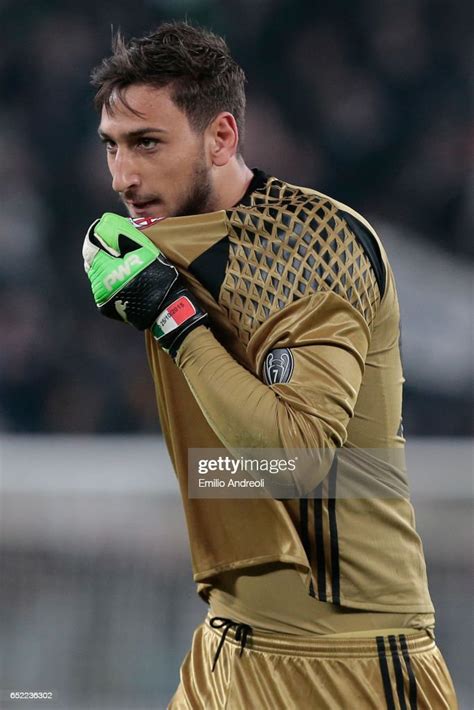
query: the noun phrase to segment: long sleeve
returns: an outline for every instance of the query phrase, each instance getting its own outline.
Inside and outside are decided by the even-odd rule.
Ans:
[[[345,443],[347,426],[353,412],[364,370],[364,362],[369,342],[369,329],[360,314],[342,298],[332,293],[313,295],[295,302],[276,315],[261,327],[264,333],[255,332],[255,342],[269,342],[268,333],[276,333],[272,348],[289,348],[293,362],[292,374],[288,382],[268,385],[237,362],[207,329],[200,327],[186,338],[179,352],[177,361],[201,410],[220,441],[227,449],[310,449],[313,462],[311,480],[298,482],[298,488],[314,487],[325,475],[330,464],[332,451]],[[267,353],[262,351],[256,358],[262,362]]]
[[[227,212],[165,219],[144,230],[176,266],[209,315],[210,330],[201,325],[184,340],[174,363],[147,331],[146,340],[162,427],[181,489],[191,547],[195,578],[204,595],[216,574],[274,562],[295,565],[305,577],[306,586],[319,600],[357,609],[384,612],[432,613],[421,544],[414,527],[413,510],[407,497],[407,478],[403,460],[403,438],[399,435],[403,377],[399,349],[399,310],[394,281],[383,246],[368,222],[350,208],[322,194],[270,178],[254,188],[244,203]],[[201,479],[213,485],[212,476],[200,477],[195,465],[200,456],[218,457],[221,451],[267,463],[277,449],[288,462],[295,449],[304,453],[304,466],[273,477],[265,474],[265,489],[227,486],[199,487]],[[253,469],[243,471],[242,479],[251,476],[258,482]]]
[[[324,478],[330,464],[332,451],[344,445],[361,385],[374,320],[384,289],[384,268],[377,238],[369,227],[323,195],[294,194],[287,187],[271,184],[268,194],[256,194],[254,205],[212,214],[165,220],[146,232],[177,265],[192,291],[210,314],[211,333],[202,328],[186,337],[176,361],[203,415],[222,446],[231,449],[299,449],[313,452],[311,460],[320,464],[308,467]],[[292,367],[291,376],[264,381],[266,358],[272,358],[272,351],[284,349]]]

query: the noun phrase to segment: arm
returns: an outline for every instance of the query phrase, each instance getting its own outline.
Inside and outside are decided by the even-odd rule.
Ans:
[[[128,321],[137,327],[150,328],[159,341],[174,357],[211,427],[225,446],[232,450],[243,448],[309,449],[312,463],[311,488],[325,476],[334,450],[345,443],[347,426],[357,398],[370,336],[369,328],[363,316],[345,297],[328,290],[318,290],[275,311],[253,333],[248,348],[254,362],[253,373],[260,374],[265,357],[272,348],[288,347],[295,365],[290,380],[271,385],[264,384],[257,376],[240,365],[212,334],[199,324],[204,321],[193,317],[185,331],[180,324],[177,345],[170,349],[155,332],[164,297],[173,299],[177,275],[170,265],[155,247],[145,261],[146,249],[152,244],[123,218],[107,215],[86,238],[85,259],[98,306],[105,315],[117,315],[117,304],[127,304]],[[138,242],[141,251],[128,251],[144,260],[139,273],[129,273],[128,263],[118,268],[115,258],[125,259],[123,245],[132,250],[133,244],[119,242],[126,228],[131,240]],[[114,274],[120,269],[126,280],[117,284],[106,302],[97,299],[97,295],[109,278],[103,279],[105,272]],[[149,289],[144,290],[143,283],[153,284],[153,300],[149,296]],[[110,241],[113,245],[117,257],[110,257]],[[134,322],[135,313],[140,314],[141,322]],[[163,273],[166,277],[166,288],[162,289]],[[92,243],[95,233],[100,239]],[[106,242],[107,253],[102,252]]]
[[[331,463],[334,450],[345,443],[348,423],[352,415],[361,383],[369,340],[369,329],[361,315],[344,299],[332,293],[319,293],[295,302],[271,318],[262,328],[266,332],[280,331],[282,340],[272,347],[289,347],[294,363],[293,374],[288,382],[268,385],[236,362],[209,330],[201,327],[192,332],[181,345],[176,360],[209,424],[225,447],[231,450],[255,448],[268,449],[309,449],[310,464],[304,480],[296,483],[299,490],[311,490],[324,478]],[[253,338],[258,340],[260,335],[257,330]],[[262,343],[267,340],[263,332]]]

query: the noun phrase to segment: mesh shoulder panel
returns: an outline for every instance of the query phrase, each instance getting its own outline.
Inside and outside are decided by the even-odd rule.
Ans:
[[[362,314],[367,323],[371,327],[380,298],[376,277],[370,261],[337,206],[328,198],[306,192],[271,178],[264,190],[253,193],[250,206],[228,211],[230,248],[228,264],[219,299],[228,312],[229,319],[236,325],[242,341],[247,344],[254,331],[273,314],[295,300],[317,292],[332,291],[345,299]]]

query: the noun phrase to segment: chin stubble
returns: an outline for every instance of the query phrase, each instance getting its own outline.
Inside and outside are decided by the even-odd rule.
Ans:
[[[175,216],[186,216],[196,214],[201,214],[207,212],[212,211],[213,194],[213,190],[210,177],[210,171],[205,164],[203,159],[198,166],[194,170],[192,187],[188,194],[176,211]]]

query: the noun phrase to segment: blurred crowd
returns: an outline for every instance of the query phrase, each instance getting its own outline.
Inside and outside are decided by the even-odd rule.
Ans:
[[[2,187],[0,285],[0,430],[11,432],[154,432],[159,430],[152,383],[140,334],[97,316],[82,267],[81,248],[85,228],[104,211],[123,211],[110,186],[103,149],[96,136],[97,118],[92,107],[93,92],[88,82],[90,71],[110,51],[111,25],[128,36],[139,35],[167,19],[188,17],[223,34],[248,77],[248,109],[245,156],[248,163],[295,183],[311,186],[350,204],[377,224],[377,220],[418,235],[426,247],[464,265],[473,257],[472,227],[473,205],[468,199],[471,110],[467,94],[470,52],[468,3],[431,0],[334,0],[330,4],[308,0],[170,0],[140,1],[5,0],[0,6],[0,24],[3,34],[0,56],[0,138]],[[453,393],[437,391],[436,384],[417,386],[415,370],[406,386],[405,416],[409,434],[468,434],[471,426],[472,394],[467,387]]]

